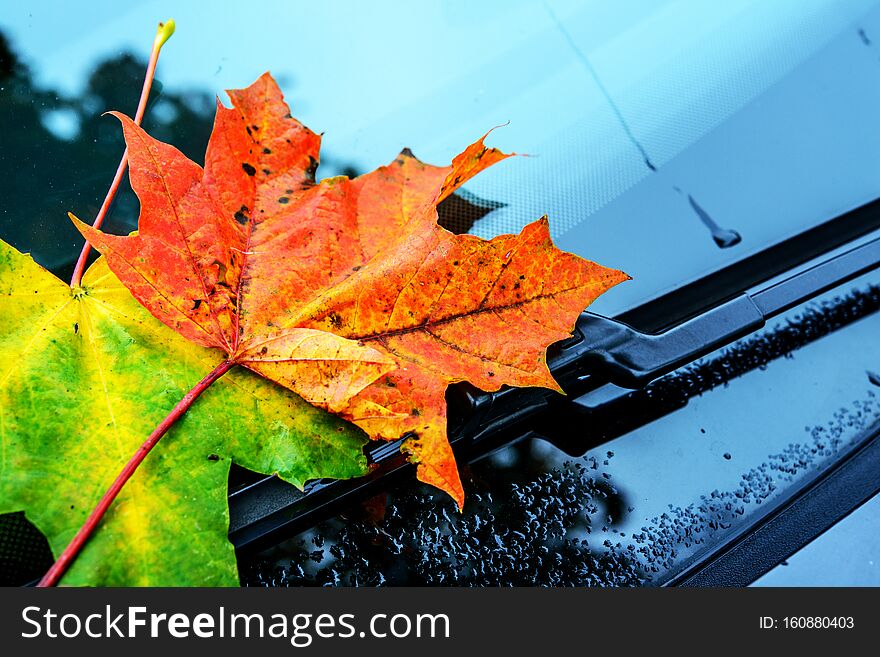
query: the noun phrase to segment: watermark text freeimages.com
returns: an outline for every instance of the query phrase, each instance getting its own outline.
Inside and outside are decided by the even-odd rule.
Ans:
[[[75,613],[60,613],[48,608],[29,606],[22,610],[22,638],[68,639],[85,637],[94,639],[109,638],[139,639],[164,637],[179,638],[262,638],[287,639],[294,647],[308,647],[317,639],[375,638],[380,639],[425,638],[451,638],[450,618],[444,613],[378,613],[359,619],[356,614],[304,613],[233,613],[220,606],[212,613],[156,613],[141,605],[114,609],[108,604],[103,610],[87,614]]]

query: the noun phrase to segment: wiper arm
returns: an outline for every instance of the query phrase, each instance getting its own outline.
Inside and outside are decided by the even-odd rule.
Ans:
[[[611,383],[626,388],[636,389],[663,375],[673,371],[763,327],[766,321],[837,286],[845,283],[880,266],[880,237],[755,292],[744,293],[688,321],[658,334],[642,333],[622,322],[586,312],[577,324],[584,339],[582,362],[592,372],[599,372]]]

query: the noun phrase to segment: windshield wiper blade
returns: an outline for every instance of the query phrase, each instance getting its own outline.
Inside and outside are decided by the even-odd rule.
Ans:
[[[622,322],[590,313],[584,313],[577,326],[584,339],[583,363],[592,371],[601,373],[609,382],[624,388],[641,388],[651,381],[677,369],[763,327],[768,320],[827,291],[856,278],[880,266],[880,237],[755,292],[744,293],[681,324],[658,334],[643,333]]]

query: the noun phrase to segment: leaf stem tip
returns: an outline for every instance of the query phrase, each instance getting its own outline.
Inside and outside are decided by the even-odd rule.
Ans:
[[[158,23],[157,33],[155,41],[155,47],[160,48],[172,35],[175,32],[176,26],[174,19],[168,19],[167,21]]]

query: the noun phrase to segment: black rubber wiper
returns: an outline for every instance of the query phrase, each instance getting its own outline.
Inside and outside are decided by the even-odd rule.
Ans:
[[[640,388],[663,375],[673,371],[763,327],[768,320],[829,290],[852,280],[880,266],[880,237],[757,291],[742,294],[692,319],[658,334],[642,333],[622,322],[590,313],[584,313],[577,324],[583,338],[584,350],[582,362],[590,370],[604,375],[610,383],[626,388]]]

